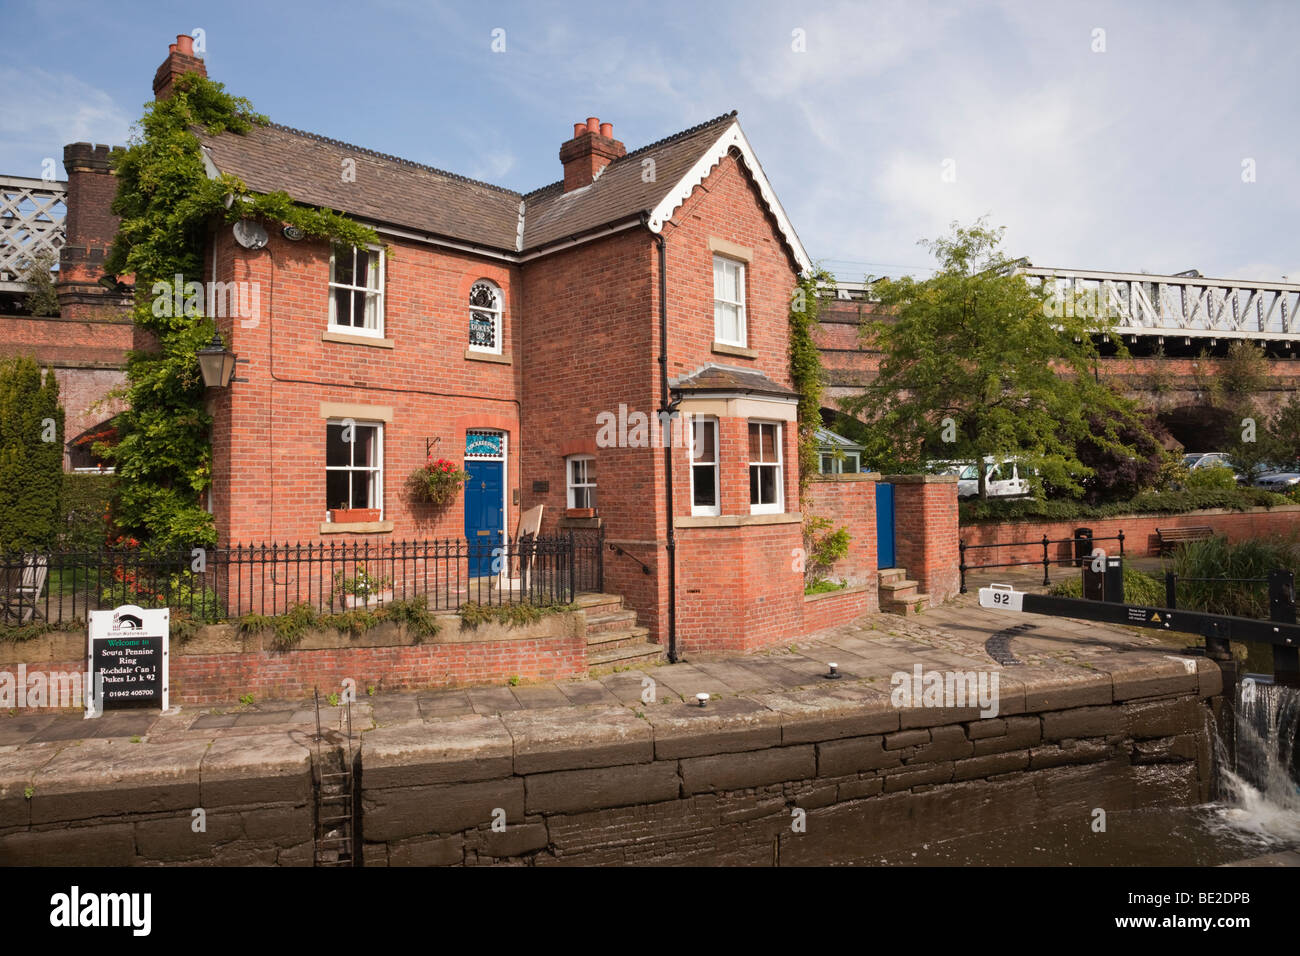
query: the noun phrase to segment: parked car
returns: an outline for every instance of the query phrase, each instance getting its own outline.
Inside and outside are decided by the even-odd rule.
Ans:
[[[1264,474],[1254,480],[1255,487],[1282,493],[1286,492],[1300,483],[1300,472],[1294,471],[1283,471]]]
[[[989,497],[1016,497],[1030,494],[1029,479],[1033,472],[1023,464],[1015,461],[1005,461],[996,464],[991,457],[986,457],[984,463],[987,475],[987,493]],[[979,477],[974,463],[962,466],[958,476],[958,498],[976,497],[979,493]]]
[[[1203,453],[1186,453],[1183,457],[1184,464],[1191,470],[1208,467],[1223,466],[1230,467],[1228,454],[1213,452]]]

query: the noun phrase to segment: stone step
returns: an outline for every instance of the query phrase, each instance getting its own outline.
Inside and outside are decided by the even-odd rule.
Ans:
[[[906,578],[906,569],[902,568],[891,568],[889,569],[882,569],[878,571],[878,577],[879,583],[883,585],[888,582],[902,580]]]
[[[609,631],[625,630],[629,627],[636,627],[637,614],[635,610],[623,609],[609,613],[604,613],[602,608],[602,613],[596,614],[588,611],[585,616],[585,632],[588,636],[589,644],[593,635]]]
[[[593,650],[598,649],[602,651],[613,648],[645,643],[648,639],[649,631],[648,627],[632,626],[620,630],[600,632],[588,635],[587,642],[589,653]]]
[[[573,603],[573,608],[584,611],[590,616],[612,613],[623,609],[623,600],[620,595],[591,592],[578,594]]]
[[[929,606],[929,594],[919,593],[900,599],[881,600],[881,608],[882,612],[898,614],[904,616],[916,615]]]
[[[896,595],[901,592],[913,590],[919,586],[919,581],[903,579],[886,582],[881,582],[879,586],[882,596],[892,595]]]
[[[655,661],[662,659],[664,649],[662,645],[643,642],[624,647],[604,649],[588,655],[589,670],[623,664],[631,664]]]

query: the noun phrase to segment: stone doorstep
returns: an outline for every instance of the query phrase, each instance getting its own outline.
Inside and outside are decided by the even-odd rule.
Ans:
[[[589,640],[593,635],[609,631],[617,631],[636,626],[637,611],[629,609],[621,609],[613,612],[592,614],[588,612],[585,619],[585,631]]]
[[[892,582],[901,580],[906,578],[906,569],[900,568],[891,568],[889,569],[881,569],[877,572],[879,584],[883,586],[886,582]]]
[[[601,631],[594,634],[588,633],[586,642],[589,650],[603,650],[633,644],[643,644],[648,643],[649,628],[640,626],[619,628]]]
[[[919,586],[919,582],[914,580],[906,579],[895,579],[888,582],[881,581],[879,587],[882,592],[894,592],[914,589]]]
[[[620,641],[611,646],[604,644],[589,646],[588,656],[588,669],[627,662],[647,662],[660,660],[664,652],[664,646],[643,640],[628,642]]]

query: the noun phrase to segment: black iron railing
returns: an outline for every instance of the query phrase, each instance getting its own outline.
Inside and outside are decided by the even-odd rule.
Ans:
[[[1051,585],[1049,570],[1052,563],[1078,566],[1092,551],[1092,547],[1096,542],[1109,541],[1118,541],[1119,555],[1124,556],[1124,533],[1120,529],[1115,536],[1078,535],[1069,538],[1053,539],[1044,534],[1041,540],[998,542],[983,544],[967,544],[963,538],[959,543],[960,593],[967,593],[966,573],[970,570],[1042,565],[1043,570],[1043,586]],[[968,564],[967,553],[976,550],[1016,547],[1042,548],[1042,555],[1033,559],[979,564]],[[1050,550],[1052,545],[1070,545],[1066,553],[1051,557]]]
[[[168,608],[195,621],[214,622],[252,614],[277,615],[304,603],[325,614],[417,599],[433,610],[458,610],[465,602],[498,603],[568,604],[582,591],[600,591],[603,586],[602,540],[600,531],[573,531],[497,542],[453,539],[375,543],[279,543],[147,553],[139,550],[61,551],[0,555],[0,629],[40,622],[61,625],[84,621],[89,611],[127,604]]]

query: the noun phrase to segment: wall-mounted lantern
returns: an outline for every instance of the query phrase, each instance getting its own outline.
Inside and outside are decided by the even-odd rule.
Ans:
[[[206,387],[223,388],[229,386],[233,378],[236,364],[236,354],[225,348],[218,331],[214,331],[213,341],[207,346],[196,351],[204,383]]]

